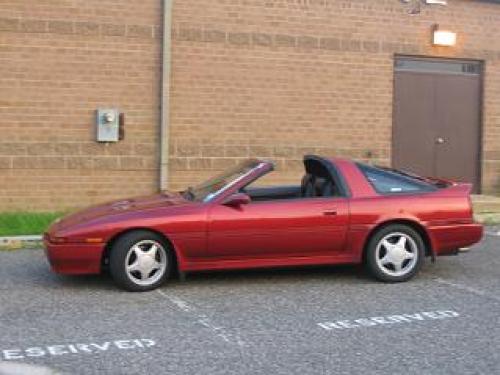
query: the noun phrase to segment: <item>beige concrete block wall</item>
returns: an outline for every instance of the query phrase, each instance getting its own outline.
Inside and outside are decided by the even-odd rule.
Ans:
[[[159,95],[161,3],[157,0],[131,1],[90,0],[56,2],[47,1],[9,1],[0,3],[0,210],[56,210],[77,207],[126,196],[151,193],[157,188]],[[99,144],[95,142],[95,108],[116,106],[126,113],[126,140],[117,144]]]
[[[420,16],[410,17],[399,1],[392,0],[372,1],[305,0],[301,1],[276,0],[234,1],[183,0],[174,4],[174,23],[170,182],[172,187],[179,188],[208,174],[207,169],[217,170],[247,157],[262,157],[276,160],[279,170],[276,181],[296,182],[301,173],[301,156],[310,152],[371,160],[381,163],[390,163],[393,89],[393,61],[396,54],[456,57],[485,60],[483,179],[484,192],[500,192],[500,101],[498,77],[500,73],[500,40],[498,36],[500,21],[500,6],[476,1],[449,1],[449,7],[423,7]],[[452,48],[434,47],[430,44],[431,27],[435,22],[458,33],[458,45]]]
[[[483,131],[483,184],[485,192],[500,194],[500,5],[467,0],[449,0],[449,7],[424,7],[421,16],[409,17],[401,3],[395,0],[299,0],[175,0],[173,8],[173,32],[170,131],[169,186],[178,190],[247,157],[276,159],[279,173],[267,182],[296,182],[301,174],[301,157],[306,153],[344,156],[389,163],[391,155],[393,60],[395,54],[460,57],[485,60]],[[0,210],[53,210],[73,208],[127,196],[154,193],[158,188],[162,4],[160,0],[126,1],[111,0],[39,1],[4,1],[0,5]],[[95,108],[116,106],[126,113],[126,140],[117,144],[95,144]],[[434,22],[457,32],[460,40],[455,48],[435,48],[430,45],[430,28]]]

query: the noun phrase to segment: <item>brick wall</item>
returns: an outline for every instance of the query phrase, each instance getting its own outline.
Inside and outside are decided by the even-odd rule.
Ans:
[[[500,192],[500,6],[468,0],[451,0],[448,7],[424,7],[421,16],[409,17],[398,0],[175,0],[173,10],[173,32],[169,177],[169,187],[176,189],[199,181],[207,175],[250,156],[276,159],[279,171],[273,182],[296,182],[301,173],[301,156],[310,152],[389,162],[392,120],[393,55],[402,54],[475,58],[486,60],[483,124],[483,183],[486,192]],[[0,210],[17,209],[53,210],[70,208],[121,197],[155,192],[158,186],[158,139],[162,8],[160,0],[111,0],[33,1],[21,0],[0,2]],[[103,145],[94,142],[94,109],[117,105],[126,115],[126,140],[117,144]],[[451,49],[430,47],[430,26],[436,22],[459,33],[458,45]]]
[[[157,188],[160,49],[161,2],[155,0],[127,1],[109,0],[43,1],[1,1],[0,6],[0,209],[47,210],[73,208],[124,196],[150,193]],[[116,106],[126,113],[126,140],[117,144],[99,144],[95,142],[95,108]]]
[[[298,180],[301,173],[301,156],[309,152],[374,160],[380,163],[390,163],[392,119],[393,54],[463,57],[486,60],[484,115],[483,185],[486,192],[500,192],[500,41],[499,37],[500,6],[474,1],[450,0],[448,7],[423,7],[421,15],[414,17],[407,15],[405,7],[397,0],[367,0],[351,1],[329,0],[277,0],[231,1],[183,0],[174,4],[174,26],[170,182],[173,187],[181,187],[206,175],[207,168],[216,170],[250,156],[276,159],[279,169],[276,180],[289,182]],[[430,29],[434,22],[459,33],[458,45],[452,48],[438,48],[430,46]]]

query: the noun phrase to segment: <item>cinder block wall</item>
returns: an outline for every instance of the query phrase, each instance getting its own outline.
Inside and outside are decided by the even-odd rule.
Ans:
[[[181,187],[205,175],[249,156],[275,159],[280,170],[276,180],[288,182],[299,181],[302,154],[311,152],[374,160],[380,163],[390,163],[393,86],[393,59],[395,54],[442,56],[482,59],[486,61],[484,108],[483,186],[486,193],[500,192],[500,5],[464,0],[449,1],[448,7],[423,7],[420,16],[410,17],[401,1],[393,0],[303,0],[297,1],[275,0],[233,1],[183,0],[174,4],[174,26],[170,181],[172,187]],[[430,41],[431,26],[434,22],[459,34],[458,45],[452,48],[432,47]]]
[[[393,55],[400,54],[461,57],[485,60],[483,131],[483,186],[486,193],[500,192],[500,6],[476,1],[452,0],[447,7],[424,7],[421,16],[409,17],[400,1],[282,0],[175,0],[173,11],[173,32],[169,180],[171,189],[182,188],[246,157],[275,158],[279,170],[273,182],[296,182],[301,175],[301,155],[311,152],[375,160],[382,163],[390,162],[392,115]],[[0,210],[24,209],[49,210],[73,208],[117,198],[156,192],[158,187],[158,146],[162,7],[160,0],[112,0],[36,1],[21,0],[0,3]],[[94,109],[116,105],[127,114],[126,140],[117,144],[103,145],[94,142]],[[459,44],[452,49],[430,47],[430,26],[436,22],[459,33]]]
[[[157,188],[160,49],[162,10],[160,0],[128,0],[26,1],[4,1],[0,3],[0,210],[56,210],[83,206],[124,196],[150,193]],[[126,113],[126,140],[117,144],[99,144],[95,142],[95,108],[116,106]]]

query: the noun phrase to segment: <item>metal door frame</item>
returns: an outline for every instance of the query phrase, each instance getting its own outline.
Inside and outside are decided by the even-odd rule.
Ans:
[[[444,62],[448,61],[452,62],[473,63],[479,65],[479,115],[478,122],[479,126],[478,143],[479,141],[477,160],[478,192],[482,193],[483,161],[483,131],[484,109],[484,84],[485,60],[468,58],[442,57],[437,56],[415,55],[393,54],[392,74],[393,80],[392,84],[393,88],[392,103],[392,116],[391,139],[391,165],[394,165],[394,155],[393,151],[395,138],[394,140],[395,125],[394,123],[395,113],[396,85],[395,72],[396,74],[395,64],[398,59],[405,59],[421,61],[435,61]],[[460,74],[451,72],[450,73],[440,72],[424,71],[421,73],[434,74]]]

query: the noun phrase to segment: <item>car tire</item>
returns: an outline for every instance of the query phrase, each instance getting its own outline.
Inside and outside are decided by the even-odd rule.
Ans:
[[[148,291],[155,289],[164,283],[171,275],[174,263],[172,252],[169,245],[162,236],[156,233],[144,230],[139,230],[127,233],[117,239],[112,246],[109,258],[109,267],[110,273],[116,284],[123,289],[134,292]]]
[[[368,242],[366,250],[365,263],[369,271],[376,279],[386,282],[403,282],[408,280],[415,276],[421,268],[423,264],[425,255],[425,244],[420,234],[415,230],[407,225],[397,224],[391,224],[382,228],[375,233]]]

